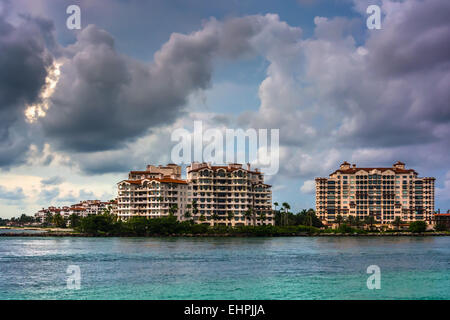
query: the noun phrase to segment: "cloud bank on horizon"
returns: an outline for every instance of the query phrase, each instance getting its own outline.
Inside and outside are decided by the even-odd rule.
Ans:
[[[152,59],[140,59],[119,50],[121,41],[126,41],[126,35],[117,37],[93,23],[76,32],[72,43],[62,44],[54,21],[61,18],[52,12],[47,1],[37,1],[32,4],[0,0],[0,176],[0,216],[18,215],[17,210],[30,210],[50,204],[63,204],[83,196],[114,197],[114,184],[130,170],[144,167],[148,163],[163,163],[169,161],[171,147],[170,134],[175,128],[192,126],[194,120],[202,120],[208,127],[261,128],[280,128],[280,171],[270,182],[280,185],[284,199],[300,207],[313,207],[313,177],[326,175],[345,159],[363,165],[389,165],[400,159],[424,175],[437,177],[437,207],[450,205],[450,59],[450,2],[443,0],[380,1],[383,14],[382,30],[367,30],[365,25],[367,1],[347,3],[356,16],[310,16],[314,26],[312,35],[306,35],[301,26],[289,24],[276,12],[206,19],[194,32],[173,32],[154,54]],[[241,65],[252,65],[258,59],[263,60],[261,78],[254,80],[259,104],[254,107],[244,105],[237,111],[201,107],[222,83],[233,83]],[[99,8],[82,0],[79,6],[95,13]],[[27,109],[45,102],[45,106],[26,117]],[[112,1],[111,7],[119,11],[122,4]],[[57,83],[49,81],[57,67]],[[51,86],[51,96],[41,94]],[[230,92],[230,103],[238,103]]]

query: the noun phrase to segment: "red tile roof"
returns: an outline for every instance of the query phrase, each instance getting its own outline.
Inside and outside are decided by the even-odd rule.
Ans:
[[[353,174],[357,172],[362,170],[363,171],[369,172],[373,170],[378,170],[382,172],[390,170],[396,173],[402,174],[403,173],[417,173],[415,170],[411,169],[404,169],[388,167],[389,168],[360,168],[356,167],[356,168],[343,169],[339,169],[333,172],[332,174],[334,174],[338,172],[348,174]]]
[[[203,166],[205,167],[200,167],[195,169],[191,169],[187,172],[194,172],[205,169],[216,171],[220,169],[224,169],[228,172],[232,172],[237,170],[241,170],[257,174],[261,174],[261,172],[260,171],[248,170],[242,167],[236,168],[230,168],[227,166],[209,166],[211,167]]]
[[[159,173],[147,171],[130,171],[130,174],[161,174]]]
[[[145,180],[152,181],[157,181],[163,183],[170,183],[187,184],[187,181],[183,180],[168,178],[161,178],[163,179],[155,178],[145,178],[147,179],[131,180],[124,180],[118,183],[125,182],[127,182],[131,184],[134,184],[139,185],[143,183],[141,182]]]

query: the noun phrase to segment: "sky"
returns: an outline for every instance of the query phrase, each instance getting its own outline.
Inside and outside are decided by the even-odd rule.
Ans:
[[[436,209],[447,210],[450,205],[450,2],[446,0],[290,0],[285,1],[251,0],[204,1],[200,0],[145,1],[129,0],[88,1],[0,0],[0,217],[7,218],[25,213],[31,215],[42,207],[68,205],[86,199],[108,200],[116,197],[116,183],[127,178],[128,171],[144,169],[147,164],[165,164],[171,162],[171,151],[176,143],[170,139],[173,131],[184,127],[191,133],[194,121],[202,121],[204,129],[279,129],[279,171],[265,177],[273,187],[273,201],[290,203],[294,211],[314,207],[314,177],[328,177],[344,160],[362,167],[389,167],[399,159],[422,176],[436,177]],[[68,29],[66,8],[74,3],[81,8],[81,30]],[[381,29],[368,29],[366,8],[374,3],[381,8]]]

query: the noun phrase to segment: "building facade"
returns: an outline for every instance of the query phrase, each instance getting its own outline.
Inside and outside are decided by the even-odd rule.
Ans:
[[[339,214],[345,219],[351,216],[363,220],[369,216],[373,216],[377,224],[391,224],[397,217],[406,222],[424,220],[431,224],[434,212],[435,178],[431,177],[419,177],[417,172],[412,169],[406,169],[404,163],[398,161],[392,167],[376,168],[360,168],[345,162],[341,164],[339,169],[330,174],[329,178],[316,178],[316,213],[321,220],[327,223],[333,222]]]
[[[163,217],[172,214],[180,221],[192,220],[196,223],[215,224],[220,224],[232,226],[245,225],[273,224],[271,189],[270,185],[265,184],[263,174],[256,169],[251,171],[249,164],[246,169],[240,164],[231,164],[223,166],[213,166],[208,163],[192,163],[187,169],[187,179],[181,179],[181,167],[171,164],[164,167],[148,166],[146,171],[130,171],[128,180],[124,180],[118,183],[118,202],[117,213],[120,218],[125,220],[132,216]]]
[[[448,230],[450,230],[450,210],[447,210],[447,213],[442,213],[439,211],[434,214],[434,225],[446,228]]]
[[[161,178],[147,178],[135,180],[124,180],[118,183],[118,195],[117,214],[121,219],[126,220],[133,216],[144,216],[149,218],[166,217],[172,214],[181,220],[185,213],[189,199],[189,186],[185,180],[175,179],[167,177]]]
[[[198,213],[194,218],[195,221],[206,221],[212,223],[222,224],[234,226],[239,225],[251,225],[274,224],[274,218],[272,210],[272,195],[271,186],[264,183],[264,175],[257,169],[251,170],[249,163],[245,169],[241,164],[229,164],[225,166],[213,166],[207,163],[194,163],[187,167],[187,179],[192,189],[192,199],[196,202]]]

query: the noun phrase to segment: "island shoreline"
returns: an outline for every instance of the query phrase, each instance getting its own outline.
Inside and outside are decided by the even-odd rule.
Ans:
[[[450,233],[442,233],[438,232],[428,233],[380,233],[353,234],[347,233],[338,234],[330,233],[316,233],[312,234],[304,233],[266,234],[268,235],[240,234],[157,234],[141,236],[131,235],[117,235],[95,234],[69,233],[65,232],[61,233],[47,232],[41,233],[0,233],[0,237],[69,237],[92,238],[209,238],[229,238],[233,237],[240,238],[283,237],[435,237],[450,236]]]

